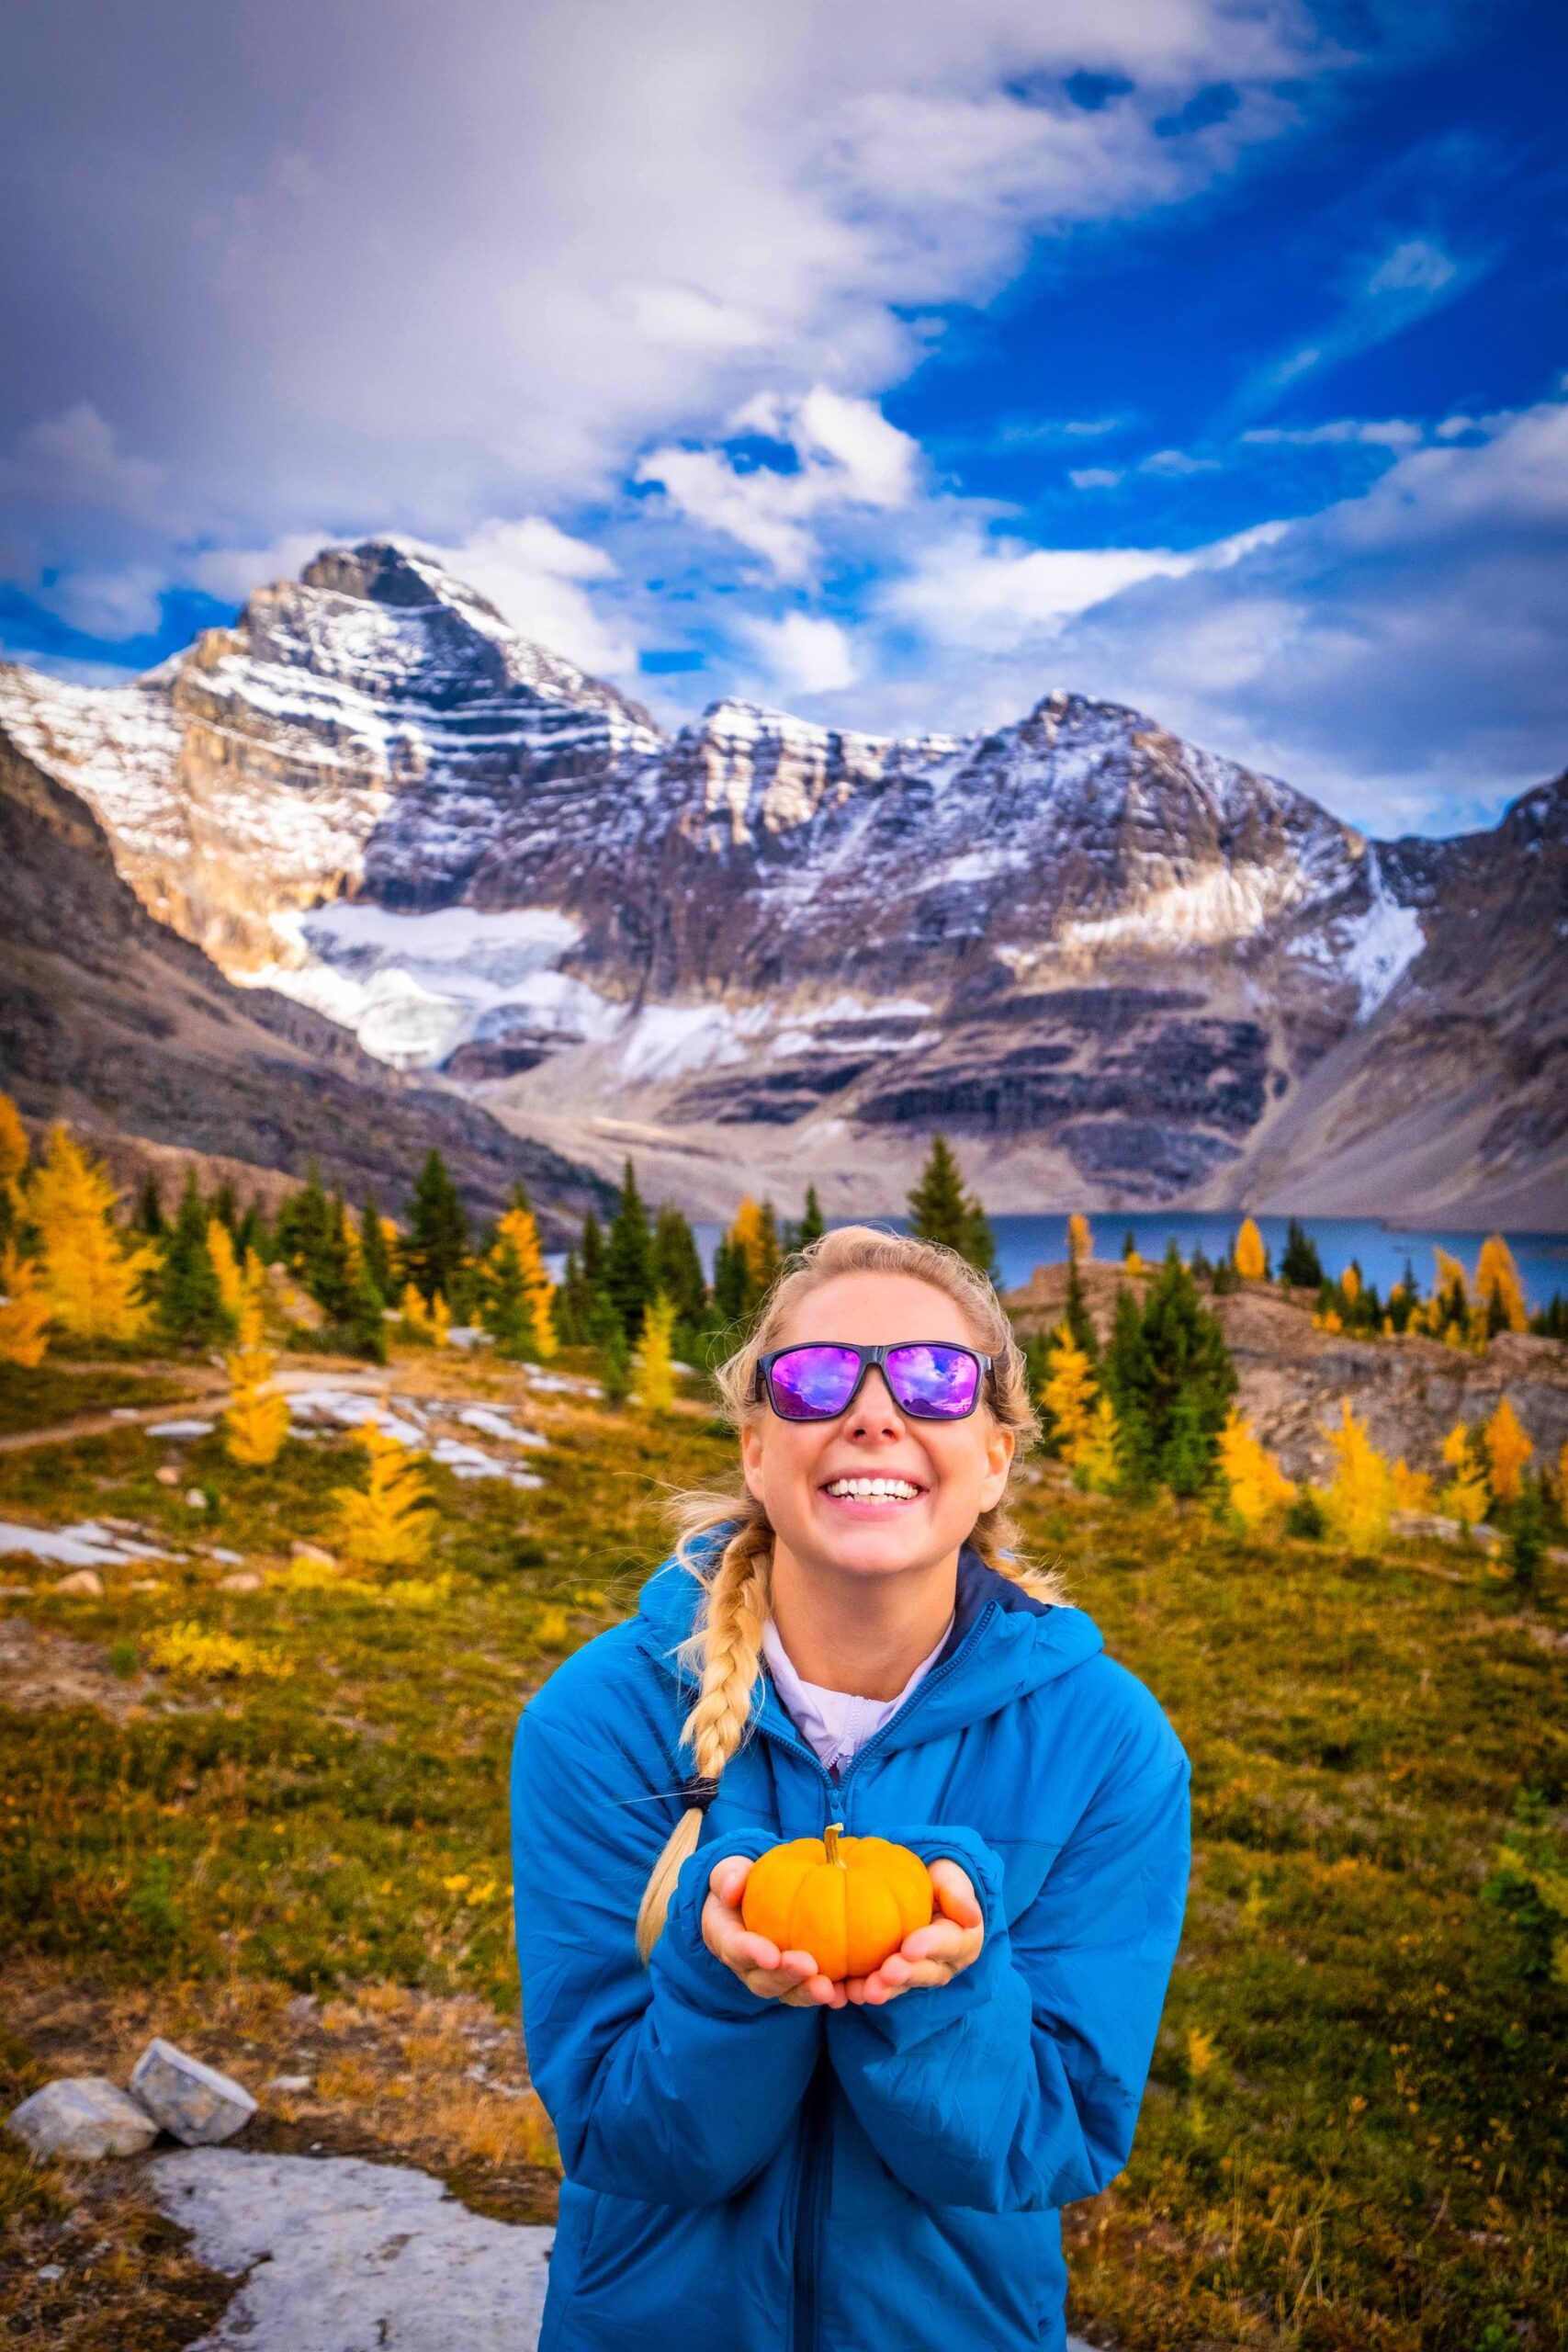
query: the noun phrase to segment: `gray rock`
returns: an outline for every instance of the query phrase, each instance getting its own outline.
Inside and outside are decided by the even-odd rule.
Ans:
[[[130,2088],[159,2124],[187,2146],[210,2146],[231,2138],[256,2110],[256,2101],[243,2086],[160,2037],[151,2042],[132,2071]]]
[[[536,2344],[547,2278],[547,2253],[555,2234],[549,2227],[508,2225],[469,2213],[438,2181],[419,2171],[353,2158],[310,2158],[201,2149],[155,2159],[149,2175],[163,2211],[194,2234],[194,2252],[208,2266],[244,2280],[219,2324],[192,2352],[526,2352]]]
[[[82,2161],[141,2153],[157,2137],[158,2123],[143,2107],[105,2077],[56,2079],[21,2103],[8,2118],[9,2128],[39,2158],[58,2156]]]

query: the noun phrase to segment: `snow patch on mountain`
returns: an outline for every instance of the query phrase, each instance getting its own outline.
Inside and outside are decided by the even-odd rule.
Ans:
[[[1306,886],[1299,872],[1240,861],[1228,866],[1216,866],[1190,879],[1157,888],[1115,916],[1069,921],[1058,932],[1058,944],[1064,947],[1086,947],[1118,943],[1161,944],[1181,948],[1238,941],[1256,935],[1303,899]]]
[[[353,1029],[367,1050],[400,1068],[429,1066],[444,1060],[463,1040],[484,1034],[502,1034],[526,1012],[530,1024],[581,1036],[605,1034],[611,1008],[594,991],[549,967],[581,938],[581,926],[556,910],[534,907],[493,913],[462,907],[403,913],[365,902],[335,901],[321,909],[279,920],[296,953],[249,976],[254,984],[271,986]]]

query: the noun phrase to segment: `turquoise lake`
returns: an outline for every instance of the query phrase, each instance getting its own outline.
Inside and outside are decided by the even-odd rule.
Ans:
[[[1364,1278],[1383,1293],[1403,1274],[1407,1258],[1422,1292],[1430,1291],[1435,1269],[1434,1245],[1440,1245],[1473,1273],[1484,1232],[1463,1229],[1400,1229],[1371,1219],[1311,1217],[1301,1220],[1314,1241],[1325,1272],[1337,1276],[1355,1259]],[[1129,1229],[1142,1256],[1157,1260],[1173,1235],[1184,1258],[1200,1243],[1213,1260],[1231,1243],[1241,1219],[1236,1213],[1172,1211],[1106,1212],[1090,1217],[1097,1260],[1119,1259]],[[999,1215],[992,1217],[1003,1289],[1023,1284],[1036,1265],[1066,1258],[1066,1216]],[[1546,1306],[1555,1291],[1568,1295],[1568,1234],[1506,1233],[1531,1311]],[[1275,1268],[1285,1241],[1289,1218],[1262,1215],[1255,1218]],[[711,1275],[713,1249],[722,1227],[705,1222],[694,1227],[705,1268]],[[899,1227],[904,1220],[884,1216],[872,1221]]]

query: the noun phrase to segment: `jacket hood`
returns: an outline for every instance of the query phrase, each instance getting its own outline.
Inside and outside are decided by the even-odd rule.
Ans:
[[[985,1563],[967,1544],[960,1550],[953,1624],[946,1644],[924,1685],[921,1704],[908,1718],[905,1738],[898,1737],[904,1709],[894,1716],[878,1738],[888,1748],[928,1738],[996,1713],[1011,1702],[1072,1670],[1104,1647],[1099,1630],[1083,1612],[1068,1605],[1044,1603]],[[644,1583],[636,1624],[639,1640],[673,1679],[695,1690],[674,1653],[694,1629],[702,1596],[698,1578],[672,1555]],[[764,1670],[760,1724],[789,1736],[793,1726]],[[700,1557],[721,1547],[728,1532],[721,1529],[692,1550]]]

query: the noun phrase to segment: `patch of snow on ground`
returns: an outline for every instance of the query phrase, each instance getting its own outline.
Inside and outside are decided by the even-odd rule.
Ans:
[[[0,1520],[0,1555],[20,1554],[46,1562],[71,1567],[99,1567],[121,1565],[135,1560],[163,1559],[169,1556],[157,1546],[147,1544],[110,1531],[94,1521],[79,1522],[63,1528],[43,1529]]]
[[[426,1435],[414,1422],[389,1409],[384,1398],[360,1392],[321,1387],[293,1392],[288,1397],[291,1419],[304,1422],[325,1421],[344,1428],[357,1428],[373,1419],[378,1422],[382,1430],[410,1448],[423,1449]]]
[[[213,2332],[201,2340],[204,2352],[342,2352],[376,2346],[387,2352],[529,2352],[536,2344],[547,2280],[551,2227],[502,2223],[470,2213],[436,2180],[419,2171],[353,2158],[310,2158],[203,2147],[154,2159],[149,2176],[164,2214],[192,2233],[198,2259],[243,2283]]]
[[[539,1488],[545,1482],[534,1475],[511,1468],[482,1450],[450,1437],[441,1437],[430,1450],[432,1460],[447,1468],[460,1480],[498,1479],[523,1488]]]
[[[516,1428],[502,1408],[481,1405],[475,1405],[463,1408],[457,1417],[460,1424],[479,1430],[480,1434],[525,1447],[544,1448],[548,1442],[544,1437],[534,1431]]]
[[[169,1420],[148,1425],[147,1434],[152,1437],[169,1440],[194,1440],[212,1434],[215,1424],[209,1420],[194,1419]]]

